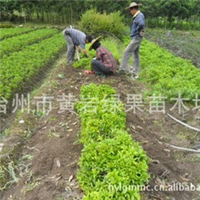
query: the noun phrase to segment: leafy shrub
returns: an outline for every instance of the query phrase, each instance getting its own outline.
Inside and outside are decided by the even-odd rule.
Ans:
[[[40,29],[38,30],[37,30],[30,32],[26,34],[17,35],[17,36],[5,39],[2,41],[1,42],[1,46],[2,44],[0,51],[1,56],[6,54],[7,55],[12,54],[10,53],[16,52],[23,49],[24,48],[28,47],[27,46],[37,42],[39,42],[39,40],[42,40],[50,37],[51,36],[55,35],[58,31],[55,29]]]
[[[84,57],[86,58],[81,58],[81,59],[76,61],[73,66],[75,67],[73,68],[80,68],[88,70],[92,69],[91,68],[91,60],[92,59],[88,58]]]
[[[141,80],[150,85],[150,89],[145,93],[148,95],[156,94],[156,95],[160,94],[164,95],[167,99],[178,97],[179,92],[181,93],[181,97],[185,98],[189,98],[191,100],[195,97],[195,93],[200,95],[200,71],[193,65],[192,65],[190,61],[182,59],[183,58],[173,56],[173,54],[166,50],[161,48],[157,45],[144,39],[141,46],[141,65],[143,69],[141,72]]]
[[[40,70],[53,60],[61,49],[64,47],[65,43],[62,36],[59,32],[52,37],[44,40],[39,43],[36,43],[30,46],[28,46],[21,51],[12,53],[10,56],[4,56],[1,60],[1,70],[0,95],[7,99],[11,98],[12,94],[23,89],[23,85],[27,82],[29,82],[31,78],[41,71]]]
[[[108,200],[131,199],[140,200],[139,186],[143,186],[149,180],[148,167],[148,158],[141,146],[132,140],[131,136],[125,131],[126,117],[123,104],[116,99],[116,91],[108,85],[96,85],[92,83],[90,85],[82,86],[80,95],[81,101],[76,106],[80,116],[82,124],[81,141],[84,145],[84,148],[79,163],[80,169],[78,173],[78,179],[80,184],[86,195],[83,199],[86,200]],[[130,190],[116,189],[121,186],[136,186]],[[92,104],[96,106],[95,112],[91,109]],[[85,107],[85,102],[87,102],[90,106],[91,107]]]
[[[137,143],[132,140],[131,136],[124,131],[116,131],[116,137],[111,139],[106,139],[100,142],[88,144],[84,149],[79,163],[80,167],[81,167],[78,174],[78,179],[80,184],[84,191],[87,191],[86,195],[91,192],[98,191],[105,191],[107,195],[99,199],[106,199],[105,197],[109,194],[110,199],[141,199],[135,197],[139,197],[137,189],[128,191],[110,189],[109,186],[114,186],[119,187],[120,183],[123,186],[141,186],[148,181],[149,177],[148,172],[147,174],[148,167],[147,163],[148,159],[145,153],[141,147]]]
[[[76,109],[77,109],[82,119],[82,133],[81,142],[84,144],[90,143],[92,141],[100,141],[106,138],[114,138],[116,129],[125,129],[126,117],[124,109],[123,104],[116,99],[116,93],[114,89],[108,85],[99,85],[91,84],[87,86],[82,86],[81,91],[81,101],[76,105]]]
[[[0,40],[10,37],[15,36],[20,34],[29,32],[33,30],[32,28],[21,28],[17,27],[19,28],[0,28]]]
[[[79,23],[79,27],[84,31],[89,34],[94,34],[102,32],[106,32],[114,34],[119,37],[120,37],[123,35],[125,28],[125,26],[123,22],[123,18],[124,17],[120,16],[120,12],[116,12],[109,14],[105,14],[107,13],[102,14],[98,13],[95,9],[92,9],[87,11],[83,14]]]
[[[73,66],[75,67],[73,68],[80,68],[88,70],[92,69],[91,68],[91,59],[95,57],[96,54],[95,51],[88,51],[88,48],[86,48],[88,52],[89,56],[89,58],[85,57],[82,54],[80,55],[81,59],[76,61]]]
[[[86,85],[81,87],[81,93],[80,97],[89,98],[98,97],[99,100],[101,100],[106,96],[108,99],[111,96],[116,94],[116,92],[113,88],[108,85],[105,84],[101,85],[97,85],[92,83],[88,85]]]

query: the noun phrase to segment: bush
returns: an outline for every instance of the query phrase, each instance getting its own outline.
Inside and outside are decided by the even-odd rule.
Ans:
[[[124,199],[140,200],[140,188],[146,184],[149,178],[148,169],[148,162],[149,160],[145,152],[137,142],[133,141],[130,135],[125,131],[126,121],[126,117],[123,104],[115,98],[116,92],[110,85],[96,85],[92,83],[89,85],[81,87],[81,102],[77,103],[76,107],[81,118],[82,126],[81,141],[84,145],[79,163],[80,169],[77,176],[80,184],[86,195],[83,199],[86,200],[126,200]],[[96,104],[96,112],[91,112],[91,106]],[[90,106],[88,107],[84,104],[85,100]],[[123,187],[128,187],[127,190]],[[116,111],[113,110],[117,107]]]
[[[105,14],[107,13],[102,14],[98,13],[95,9],[92,9],[87,11],[82,15],[81,20],[79,23],[79,25],[80,29],[89,34],[95,34],[103,32],[104,33],[113,34],[117,36],[117,37],[121,37],[125,31],[126,28],[123,22],[123,18],[124,17],[120,16],[120,12],[116,12],[109,14]]]
[[[81,158],[79,163],[80,169],[78,175],[78,179],[81,186],[84,191],[86,191],[86,195],[92,195],[88,193],[101,191],[100,198],[101,200],[106,199],[123,199],[140,199],[139,191],[139,187],[143,186],[147,182],[149,178],[148,169],[148,159],[145,152],[139,144],[133,141],[130,135],[128,135],[126,131],[116,131],[114,138],[110,139],[106,139],[100,142],[94,142],[87,145],[82,153]],[[126,191],[125,191],[124,187],[129,186],[139,186]],[[93,199],[91,198],[84,198],[87,199]]]

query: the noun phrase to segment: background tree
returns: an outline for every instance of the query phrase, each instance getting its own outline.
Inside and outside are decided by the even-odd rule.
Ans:
[[[126,23],[129,24],[131,21],[131,16],[129,12],[125,11],[125,9],[133,0],[103,0],[105,1],[97,0],[86,0],[82,1],[78,0],[34,0],[30,1],[24,0],[0,0],[1,4],[1,8],[0,21],[19,21],[19,19],[23,19],[23,22],[37,22],[46,23],[67,25],[71,24],[73,25],[77,24],[80,20],[83,13],[90,9],[96,9],[100,13],[106,13],[108,14],[114,12],[119,11],[124,18]],[[194,24],[190,28],[198,28],[200,25],[200,0],[158,0],[154,1],[144,0],[139,0],[135,2],[139,2],[143,4],[141,9],[145,16],[147,22],[147,26],[152,27],[169,27],[173,28],[175,26],[182,27],[177,25],[177,23],[184,25],[180,20],[185,20],[188,22]],[[186,29],[189,27],[185,27]]]
[[[160,2],[160,4],[161,12],[162,16],[166,16],[169,22],[172,22],[175,18],[176,17],[181,18],[179,19],[184,19],[188,18],[191,8],[190,1],[171,0],[170,1],[164,0]]]
[[[3,0],[5,1],[1,1],[0,4],[0,17],[1,21],[4,20],[13,21],[14,19],[14,11],[19,11],[20,13],[21,9],[21,3],[19,1],[15,0],[12,1],[8,0]]]

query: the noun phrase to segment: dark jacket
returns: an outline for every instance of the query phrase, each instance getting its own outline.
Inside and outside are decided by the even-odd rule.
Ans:
[[[145,19],[143,13],[139,12],[136,16],[137,17],[133,18],[133,21],[131,25],[131,31],[130,35],[131,39],[136,38],[141,38],[143,37],[139,34],[141,30],[144,30],[145,26]]]

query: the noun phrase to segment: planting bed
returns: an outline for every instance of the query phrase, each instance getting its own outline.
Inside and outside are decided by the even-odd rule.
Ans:
[[[31,96],[30,112],[25,109],[24,113],[20,112],[20,104],[18,113],[14,116],[8,113],[1,128],[1,142],[4,146],[1,152],[0,183],[2,200],[31,200],[35,199],[42,200],[46,199],[50,200],[99,199],[120,199],[129,200],[128,194],[133,195],[135,199],[150,200],[158,199],[162,200],[173,199],[178,200],[199,199],[199,191],[167,191],[174,183],[188,186],[192,184],[197,188],[200,183],[199,177],[200,171],[200,154],[174,149],[169,145],[175,145],[184,147],[193,148],[196,142],[200,140],[199,132],[190,130],[174,121],[166,114],[168,113],[199,129],[200,125],[196,117],[199,110],[193,110],[195,94],[200,91],[199,78],[199,72],[190,62],[175,57],[165,50],[148,41],[144,40],[141,49],[142,72],[139,80],[132,80],[130,76],[116,75],[103,79],[92,74],[84,74],[84,67],[90,69],[90,61],[95,55],[94,51],[90,52],[91,58],[80,61],[74,64],[77,68],[66,64],[66,54],[60,55],[58,60],[54,62],[54,56],[50,56],[49,62],[39,62],[46,52],[46,41],[56,42],[60,48],[66,44],[62,35],[56,35],[37,44],[25,47],[22,52],[18,52],[11,54],[8,60],[13,56],[23,56],[23,52],[31,52],[32,48],[41,47],[37,67],[42,67],[44,63],[50,66],[54,64],[53,70],[44,81],[41,87],[34,91]],[[152,190],[140,191],[115,191],[109,192],[109,183],[127,186],[138,182],[147,186]],[[122,44],[110,39],[101,41],[113,54],[119,62],[127,40]],[[179,113],[177,108],[172,109],[176,101],[169,101],[170,98],[176,98],[179,91],[186,98],[190,99],[186,105],[190,110]],[[52,109],[47,113],[36,108],[37,98],[45,95],[50,98],[48,102],[52,102]],[[160,99],[148,99],[154,95],[166,95],[165,113],[150,109],[150,105],[156,105]],[[81,103],[93,94],[95,98],[85,101],[92,105],[97,102],[98,114],[85,114]],[[134,95],[143,95],[139,100],[142,108],[134,110],[124,106],[130,104],[128,97],[134,97]],[[68,105],[67,109],[62,103],[64,98],[80,104]],[[118,106],[117,115],[102,110],[107,108],[116,109],[113,105]],[[111,103],[105,104],[104,94],[114,98]],[[49,49],[58,53],[54,44]],[[148,174],[146,174],[146,163],[148,163]],[[96,94],[100,95],[99,99],[95,100]],[[172,81],[173,85],[168,85],[168,81]],[[188,84],[182,84],[181,79]],[[140,159],[135,164],[134,159]],[[139,168],[144,169],[137,173]],[[116,101],[117,97],[122,102]],[[141,163],[141,168],[136,164]],[[47,103],[45,109],[49,108]],[[129,153],[127,146],[131,149]],[[150,175],[149,182],[146,181]],[[38,69],[33,67],[28,69]],[[162,189],[158,189],[160,185]]]

